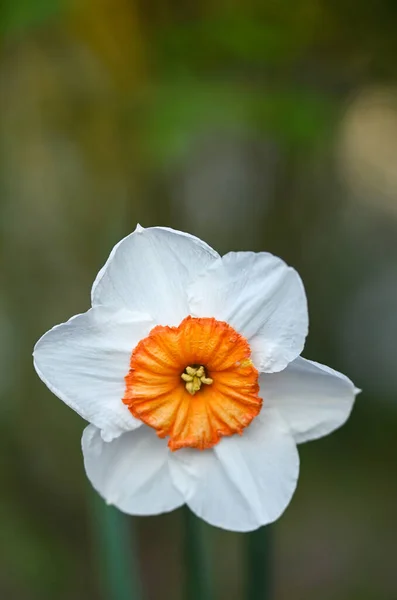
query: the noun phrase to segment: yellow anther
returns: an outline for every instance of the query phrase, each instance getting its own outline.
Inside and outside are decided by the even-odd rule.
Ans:
[[[194,392],[197,392],[201,387],[201,380],[196,375],[193,379],[193,386]]]
[[[200,380],[204,375],[205,377],[205,371],[203,366],[201,366],[197,369],[196,373],[196,375]]]
[[[187,366],[186,369],[185,368],[187,374],[192,376],[196,375],[196,373],[198,369],[190,366]]]
[[[182,380],[186,382],[185,385],[186,389],[189,393],[189,394],[193,395],[201,389],[202,384],[209,385],[213,383],[212,379],[206,376],[205,369],[203,365],[196,367],[187,366],[184,373],[181,374]]]
[[[186,374],[188,373],[183,373],[181,376],[181,377],[185,382],[189,382],[193,381],[193,376]]]
[[[187,391],[192,395],[196,394],[195,393],[195,391],[193,387],[193,381],[189,382],[187,382],[185,386]]]

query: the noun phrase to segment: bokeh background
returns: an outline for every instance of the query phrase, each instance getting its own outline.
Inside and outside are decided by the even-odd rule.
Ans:
[[[248,0],[2,0],[0,12],[0,546],[0,597],[5,600],[110,600],[102,585],[96,528],[97,501],[84,475],[79,442],[84,422],[43,387],[31,367],[32,345],[45,330],[88,308],[90,285],[113,245],[139,222],[144,226],[163,224],[195,233],[222,252],[245,249],[274,251],[300,271],[307,289],[312,327],[304,355],[346,372],[363,391],[348,424],[332,436],[300,447],[302,466],[298,489],[285,515],[271,527],[273,600],[395,600],[397,596],[397,68],[397,4],[391,0],[287,0],[280,2]],[[184,522],[181,510],[169,515],[135,520],[136,544],[146,599],[184,600]],[[246,537],[202,526],[217,599],[245,600]]]

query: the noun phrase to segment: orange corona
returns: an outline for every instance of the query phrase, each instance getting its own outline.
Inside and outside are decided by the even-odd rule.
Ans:
[[[129,372],[125,377],[126,389],[123,401],[133,415],[156,430],[159,437],[169,436],[168,444],[171,450],[189,447],[201,449],[210,448],[217,444],[223,436],[241,434],[261,410],[262,400],[259,396],[258,373],[250,358],[251,352],[247,340],[226,323],[212,318],[196,318],[188,316],[177,327],[157,326],[137,346],[132,352]]]

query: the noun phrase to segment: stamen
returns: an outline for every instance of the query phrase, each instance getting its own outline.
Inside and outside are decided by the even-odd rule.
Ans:
[[[188,373],[183,373],[181,376],[181,377],[185,382],[189,382],[193,381],[193,376],[186,374]]]
[[[197,370],[198,369],[190,366],[187,366],[186,369],[185,368],[187,374],[193,376],[196,374]]]
[[[205,367],[201,365],[198,367],[187,366],[184,373],[182,373],[181,378],[186,382],[185,385],[187,391],[192,395],[193,395],[200,390],[202,384],[209,385],[213,384],[213,379],[206,377]]]

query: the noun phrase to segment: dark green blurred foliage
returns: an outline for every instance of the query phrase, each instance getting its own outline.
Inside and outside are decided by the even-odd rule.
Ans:
[[[18,3],[11,0],[3,0],[1,7],[1,31],[4,36],[23,32],[35,26],[39,26],[44,22],[48,20],[52,17],[58,16],[62,0],[36,0],[36,3],[29,0],[18,0]]]
[[[92,494],[84,474],[80,450],[81,420],[42,385],[30,365],[33,344],[47,328],[89,308],[89,287],[113,245],[140,222],[145,226],[160,224],[188,230],[224,252],[233,249],[270,250],[297,267],[306,283],[312,326],[305,355],[347,372],[363,390],[349,424],[331,437],[301,447],[302,470],[297,492],[285,515],[272,528],[274,600],[392,600],[397,597],[395,558],[397,551],[397,486],[396,469],[397,383],[395,370],[397,223],[396,2],[310,0],[280,3],[228,1],[188,3],[179,1],[83,0],[46,1],[8,0],[0,8],[0,242],[1,246],[0,345],[0,473],[1,487],[0,598],[22,600],[105,598],[96,549]],[[139,559],[146,599],[182,600],[186,589],[183,512],[137,520]],[[245,536],[201,526],[217,599],[242,600],[249,548]]]

